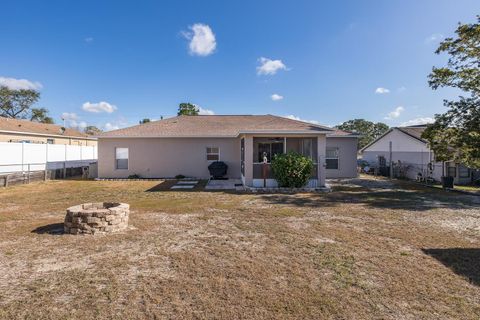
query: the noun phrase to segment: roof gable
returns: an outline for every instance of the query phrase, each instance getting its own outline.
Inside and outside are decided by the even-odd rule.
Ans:
[[[386,137],[395,131],[401,133],[403,137],[404,136],[409,138],[411,142],[419,143],[423,144],[426,148],[428,142],[421,138],[421,135],[425,129],[425,127],[417,128],[419,127],[413,128],[415,127],[392,127],[386,132],[382,135],[361,149],[360,152],[369,151],[368,149],[374,146],[380,142]]]

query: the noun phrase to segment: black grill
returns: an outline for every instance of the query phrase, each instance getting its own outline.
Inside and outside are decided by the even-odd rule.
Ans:
[[[221,161],[214,161],[216,162],[212,162],[208,167],[209,171],[211,176],[215,179],[223,178],[226,174],[227,173],[228,165]]]

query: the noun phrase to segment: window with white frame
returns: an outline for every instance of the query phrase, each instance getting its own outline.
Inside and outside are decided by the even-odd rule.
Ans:
[[[327,148],[326,151],[326,169],[339,169],[339,149],[337,148]]]
[[[129,153],[129,152],[128,148],[116,148],[115,151],[115,155],[116,169],[128,169]]]
[[[217,147],[207,147],[206,150],[206,159],[209,161],[219,161],[220,159],[220,155],[219,148]]]

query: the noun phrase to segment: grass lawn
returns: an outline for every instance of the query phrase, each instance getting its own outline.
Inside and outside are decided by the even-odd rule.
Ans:
[[[480,197],[446,192],[409,183],[367,178],[334,183],[334,192],[327,194],[245,194],[217,192],[175,192],[158,186],[159,182],[57,181],[18,186],[0,190],[0,319],[125,319],[162,318],[270,319],[480,319]],[[106,236],[78,236],[49,233],[61,226],[66,208],[77,203],[120,200],[131,204],[130,230]]]
[[[480,195],[480,187],[476,186],[460,185],[455,185],[454,188],[455,189],[463,191],[465,191],[478,194]],[[442,187],[440,184],[438,187]]]

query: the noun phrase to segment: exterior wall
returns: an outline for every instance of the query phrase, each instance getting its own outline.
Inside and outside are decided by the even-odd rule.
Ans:
[[[125,178],[131,175],[136,174],[146,178],[154,178],[173,177],[180,174],[190,177],[206,179],[210,177],[208,166],[211,162],[206,159],[206,147],[220,147],[220,161],[224,161],[228,166],[227,176],[231,178],[240,178],[240,138],[122,138],[116,139],[100,138],[98,152],[98,173],[100,178]],[[128,170],[116,170],[115,165],[115,147],[129,148]]]
[[[324,187],[325,185],[326,173],[325,165],[326,147],[326,141],[327,139],[325,134],[321,135],[319,135],[317,139],[317,150],[318,168],[317,172],[318,176],[317,179],[318,187]]]
[[[369,151],[384,151],[389,152],[389,142],[392,141],[392,151],[397,152],[430,152],[428,146],[424,143],[394,128],[392,131],[387,134],[367,148],[364,149],[363,152]]]
[[[357,167],[357,152],[358,140],[357,138],[333,137],[326,137],[326,148],[335,147],[339,149],[339,169],[325,169],[326,173],[326,178],[353,178],[358,176]]]
[[[80,137],[78,138],[61,137],[55,136],[47,136],[31,134],[22,134],[4,133],[0,133],[0,142],[20,142],[23,140],[28,140],[33,142],[31,143],[47,143],[47,139],[53,139],[55,144],[68,145],[91,146],[97,146],[97,141],[95,140],[85,139]]]

